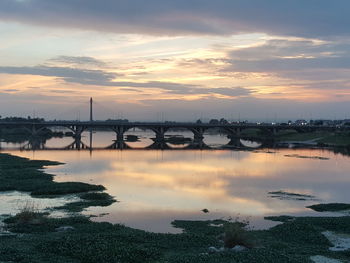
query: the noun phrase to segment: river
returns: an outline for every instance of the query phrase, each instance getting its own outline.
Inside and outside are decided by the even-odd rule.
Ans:
[[[96,216],[92,220],[119,223],[136,228],[157,232],[179,232],[169,223],[175,219],[204,220],[222,218],[226,219],[233,218],[248,219],[254,228],[263,228],[274,226],[274,222],[263,220],[264,216],[288,214],[289,215],[319,215],[304,207],[312,204],[328,202],[349,202],[350,176],[350,157],[319,149],[273,149],[231,150],[215,149],[216,146],[227,142],[226,136],[206,135],[205,142],[215,148],[210,150],[147,150],[143,149],[125,150],[97,150],[92,152],[84,150],[63,150],[19,151],[18,145],[2,143],[4,152],[33,159],[46,159],[65,163],[64,165],[48,167],[46,171],[56,175],[55,181],[74,181],[101,184],[107,188],[107,192],[120,201],[108,207],[91,207],[83,213]],[[0,200],[0,214],[13,212],[20,202],[30,199],[29,195],[12,192],[2,194]],[[113,139],[114,133],[98,132],[94,134],[94,146],[107,146]],[[129,144],[134,147],[143,147],[152,143],[147,132],[139,132],[142,141]],[[36,201],[42,207],[49,207],[64,202],[64,197],[57,200],[48,200],[40,199]],[[52,139],[47,142],[48,146],[57,147],[70,143],[69,138]],[[268,194],[272,191],[281,191],[309,195],[304,198],[295,198],[291,196]],[[84,134],[83,141],[89,142],[88,134]],[[209,213],[204,213],[202,209],[207,209]]]

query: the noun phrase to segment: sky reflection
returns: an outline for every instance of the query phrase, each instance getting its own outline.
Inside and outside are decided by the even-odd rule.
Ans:
[[[221,150],[203,151],[156,151],[144,150],[134,151],[95,151],[90,156],[89,152],[61,151],[15,152],[13,153],[35,159],[47,159],[65,162],[63,166],[52,167],[47,170],[57,176],[56,181],[79,181],[104,185],[109,193],[117,198],[120,202],[106,208],[91,208],[85,213],[92,214],[110,213],[109,215],[98,219],[124,223],[132,226],[154,231],[171,231],[170,222],[174,219],[204,219],[226,217],[239,215],[246,216],[252,216],[257,226],[263,226],[260,219],[265,215],[280,214],[301,214],[306,211],[304,207],[318,201],[304,201],[282,200],[269,197],[268,192],[282,190],[290,192],[314,195],[322,202],[347,202],[350,182],[347,172],[350,167],[349,158],[325,151],[317,150],[296,150],[288,149],[275,152],[257,151],[225,151]],[[330,158],[329,160],[320,160],[305,158],[296,158],[286,157],[287,154],[297,154],[305,156],[320,156]],[[200,211],[205,208],[209,209],[210,213],[205,215]]]

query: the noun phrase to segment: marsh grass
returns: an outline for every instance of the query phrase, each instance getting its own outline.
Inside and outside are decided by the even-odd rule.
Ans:
[[[224,246],[227,248],[232,248],[238,245],[243,246],[248,248],[252,248],[253,246],[252,238],[250,236],[247,227],[248,226],[244,221],[244,223],[236,221],[234,222],[228,222],[224,224],[224,233],[223,238]]]
[[[59,207],[56,207],[53,209],[64,210],[68,212],[81,212],[85,209],[90,207],[94,207],[98,206],[103,207],[109,206],[118,201],[113,198],[114,197],[106,193],[102,192],[91,192],[89,193],[85,193],[80,195],[81,201],[74,202],[68,203],[64,205]]]
[[[102,191],[106,189],[101,185],[95,185],[78,182],[54,182],[54,175],[45,173],[42,169],[47,166],[52,165],[57,165],[62,164],[57,162],[32,160],[15,156],[12,156],[8,154],[0,154],[0,191],[18,191],[29,192],[32,196],[37,197],[53,198],[64,195],[71,194],[86,193],[92,191]]]
[[[27,201],[21,205],[20,204],[18,208],[19,212],[12,218],[11,217],[12,222],[11,223],[22,225],[41,225],[45,223],[47,218],[47,213],[44,213],[40,212],[39,205],[36,203],[32,201]]]

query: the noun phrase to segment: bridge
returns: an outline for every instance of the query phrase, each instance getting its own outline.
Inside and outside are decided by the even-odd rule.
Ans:
[[[286,125],[279,124],[275,125],[269,124],[245,123],[209,123],[169,122],[135,122],[113,121],[99,121],[93,120],[93,101],[90,97],[89,121],[40,121],[36,122],[24,121],[19,122],[11,121],[0,121],[0,130],[4,128],[11,129],[19,128],[28,131],[32,138],[40,138],[40,132],[48,128],[65,128],[71,131],[74,142],[65,148],[70,149],[86,149],[91,148],[92,142],[92,131],[107,130],[113,131],[116,135],[116,139],[113,144],[107,147],[109,149],[124,149],[129,147],[125,142],[125,133],[131,129],[137,128],[142,129],[147,129],[153,131],[155,135],[154,142],[150,147],[156,149],[162,149],[167,147],[165,136],[166,132],[172,129],[186,129],[193,133],[193,140],[189,147],[194,148],[201,148],[206,147],[203,141],[205,132],[211,129],[215,129],[225,133],[231,141],[228,145],[239,145],[238,138],[241,138],[242,131],[246,129],[258,129],[271,138],[272,138],[281,130],[288,130],[292,129],[298,132],[312,132],[317,130],[330,131],[350,130],[350,126],[340,126],[292,125]],[[90,147],[84,144],[81,139],[83,131],[90,131]],[[33,148],[39,149],[43,147],[41,140],[33,139]]]
[[[165,136],[166,132],[172,129],[185,129],[193,133],[193,141],[190,147],[197,147],[202,148],[205,146],[203,141],[205,132],[211,129],[215,129],[224,132],[231,140],[230,145],[237,145],[237,138],[242,138],[241,133],[246,129],[259,129],[272,139],[279,131],[292,129],[298,132],[311,132],[320,130],[325,131],[340,131],[350,129],[348,126],[324,126],[302,125],[276,125],[245,123],[232,123],[222,124],[198,123],[176,122],[132,122],[110,121],[53,121],[31,122],[0,122],[0,129],[5,128],[19,128],[27,130],[33,137],[39,136],[41,131],[47,128],[65,128],[71,131],[74,142],[68,147],[74,149],[86,149],[90,147],[83,144],[81,139],[83,131],[90,131],[109,130],[115,132],[116,138],[113,144],[107,147],[110,149],[124,149],[128,147],[125,141],[125,133],[130,130],[135,128],[152,130],[155,136],[154,141],[153,148],[166,148],[166,140]]]

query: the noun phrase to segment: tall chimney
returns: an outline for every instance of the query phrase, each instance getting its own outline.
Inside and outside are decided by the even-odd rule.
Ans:
[[[90,101],[90,122],[94,121],[93,120],[93,100],[91,96]]]

